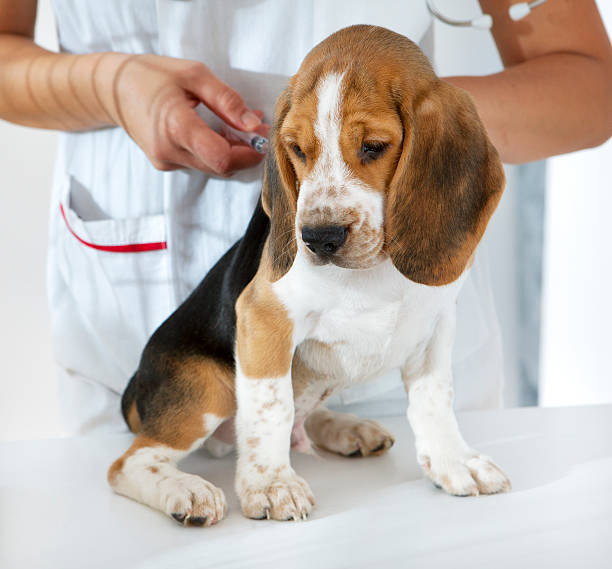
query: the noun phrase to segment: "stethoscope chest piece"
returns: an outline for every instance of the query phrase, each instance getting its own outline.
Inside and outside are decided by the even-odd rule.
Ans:
[[[493,23],[492,17],[488,14],[483,14],[470,20],[460,20],[447,17],[437,8],[433,0],[425,0],[429,12],[437,19],[446,24],[457,27],[471,27],[479,29],[487,30],[491,28]],[[509,15],[512,20],[517,21],[522,19],[528,15],[532,9],[546,2],[546,0],[536,0],[529,2],[519,2],[512,5],[509,9]]]

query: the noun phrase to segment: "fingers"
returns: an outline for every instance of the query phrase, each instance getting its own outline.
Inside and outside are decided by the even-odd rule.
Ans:
[[[249,147],[242,145],[231,145],[230,168],[231,172],[252,167],[260,163],[263,158],[263,155],[258,153]]]
[[[187,167],[198,170],[221,177],[230,177],[235,172],[239,170],[252,167],[258,164],[262,160],[261,155],[244,146],[231,146],[229,165],[226,172],[215,172],[208,166],[187,150],[177,148],[172,160],[156,161],[154,164],[156,168],[162,171],[171,171]]]
[[[265,137],[269,137],[270,132],[271,128],[270,125],[263,123],[254,129],[254,133],[255,132]],[[264,114],[262,110],[254,110],[255,113],[261,121],[263,118]]]
[[[246,145],[231,145],[229,141],[214,131],[200,118],[192,107],[188,105],[177,105],[168,116],[167,123],[167,129],[169,138],[174,147],[166,156],[160,165],[154,164],[160,169],[174,169],[178,167],[189,167],[220,176],[229,176],[235,171],[257,165],[264,157]]]
[[[203,63],[192,73],[185,78],[185,87],[199,98],[205,105],[226,122],[232,126],[244,131],[252,131],[261,125],[261,119],[255,112],[248,108],[241,96],[212,73]]]
[[[204,64],[195,63],[184,69],[178,79],[178,84],[184,92],[185,99],[172,105],[165,117],[165,134],[161,138],[164,148],[152,158],[153,165],[163,170],[174,169],[178,167],[190,167],[219,176],[229,176],[237,170],[252,167],[261,162],[263,156],[243,143],[233,143],[210,128],[196,113],[195,108],[199,102],[203,103],[228,124],[242,131],[252,131],[264,136],[269,135],[269,126],[262,123],[263,112],[249,109],[240,95],[216,77]]]

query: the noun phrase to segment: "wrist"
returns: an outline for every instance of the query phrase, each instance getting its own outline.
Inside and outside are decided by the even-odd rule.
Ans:
[[[100,122],[100,126],[123,126],[124,122],[119,104],[118,92],[118,84],[121,75],[127,63],[137,55],[113,52],[103,52],[79,57],[89,58],[86,64],[90,70],[89,74],[83,74],[82,77],[90,77],[90,83],[93,97],[98,104],[98,112],[96,117]]]

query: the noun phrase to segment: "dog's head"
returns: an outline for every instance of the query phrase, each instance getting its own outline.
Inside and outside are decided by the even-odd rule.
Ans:
[[[354,26],[337,32],[315,47],[308,55],[276,105],[271,146],[264,183],[263,205],[271,220],[269,250],[275,278],[279,278],[289,269],[298,250],[316,265],[330,263],[349,269],[369,268],[390,257],[396,268],[413,281],[429,285],[444,285],[457,279],[464,271],[499,200],[504,186],[504,171],[468,94],[438,79],[424,55],[413,42],[386,29],[370,26]]]

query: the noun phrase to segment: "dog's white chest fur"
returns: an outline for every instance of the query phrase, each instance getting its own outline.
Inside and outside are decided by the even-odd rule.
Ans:
[[[292,268],[275,286],[275,291],[289,312],[295,326],[294,337],[300,357],[313,370],[332,384],[346,385],[375,378],[389,370],[412,363],[418,367],[433,334],[439,314],[454,303],[461,280],[443,287],[430,287],[411,282],[398,272],[389,260],[369,270],[348,270],[329,265],[314,267],[298,255]]]

